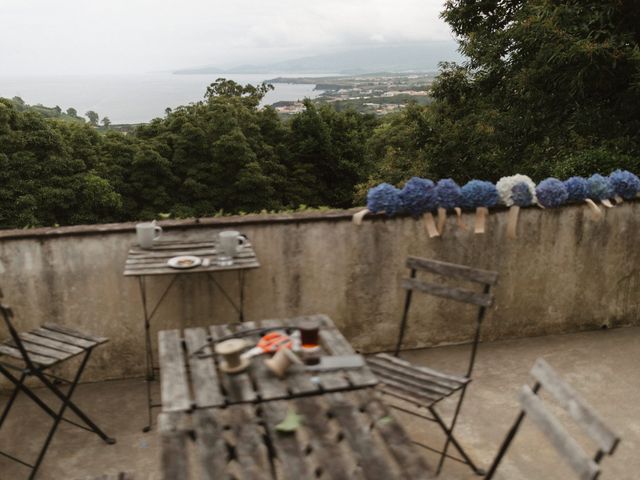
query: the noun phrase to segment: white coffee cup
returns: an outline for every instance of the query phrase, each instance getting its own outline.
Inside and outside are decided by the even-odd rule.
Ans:
[[[246,237],[242,235],[237,231],[230,231],[223,231],[218,234],[219,247],[222,254],[229,257],[233,257],[242,250],[247,242]]]
[[[152,248],[155,240],[159,239],[162,233],[162,228],[153,222],[146,222],[144,223],[140,223],[136,225],[137,240],[139,245],[143,248],[147,249]]]

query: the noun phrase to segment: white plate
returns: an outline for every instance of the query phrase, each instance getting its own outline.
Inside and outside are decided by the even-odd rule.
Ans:
[[[194,256],[178,256],[172,258],[168,260],[168,264],[171,268],[182,269],[187,269],[192,268],[198,266],[202,263],[201,258]]]

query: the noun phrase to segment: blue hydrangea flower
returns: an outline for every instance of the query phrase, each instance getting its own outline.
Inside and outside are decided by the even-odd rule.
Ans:
[[[602,200],[611,198],[614,196],[614,192],[610,182],[608,178],[603,176],[599,174],[594,174],[587,180],[589,189],[589,193],[588,194],[589,198],[596,200]]]
[[[461,206],[462,198],[461,189],[455,181],[451,179],[440,179],[436,185],[436,191],[438,202],[438,206],[447,209],[452,209]]]
[[[640,179],[634,174],[628,171],[616,170],[609,177],[610,184],[613,189],[614,193],[625,199],[630,199],[635,198],[640,191]]]
[[[514,185],[512,189],[512,198],[513,204],[522,207],[530,205],[533,203],[533,196],[530,189],[528,184],[524,182],[519,182]]]
[[[434,182],[430,180],[417,177],[413,177],[407,182],[399,194],[400,198],[405,209],[414,217],[418,217],[428,211],[437,209],[437,197]]]
[[[584,177],[574,176],[563,182],[567,190],[568,196],[568,201],[577,202],[583,201],[588,198],[589,192],[589,186],[587,181]]]
[[[367,195],[367,209],[374,213],[378,213],[385,212],[388,216],[393,216],[402,211],[403,207],[400,197],[400,190],[397,188],[387,183],[383,183],[370,189]]]
[[[567,189],[563,182],[554,178],[547,178],[538,184],[536,188],[536,196],[538,201],[543,207],[550,208],[558,207],[566,202],[568,198],[568,194]]]
[[[465,208],[490,207],[497,205],[500,199],[496,186],[492,182],[477,180],[473,179],[461,188],[462,204]]]

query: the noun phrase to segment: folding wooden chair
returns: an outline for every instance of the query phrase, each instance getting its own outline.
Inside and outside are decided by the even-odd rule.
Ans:
[[[545,360],[539,357],[530,373],[535,380],[533,389],[526,385],[522,387],[519,396],[521,411],[502,444],[485,478],[487,480],[492,479],[501,461],[513,440],[526,415],[528,415],[549,440],[553,446],[566,460],[575,472],[580,480],[595,480],[600,474],[600,462],[605,454],[612,455],[620,440],[604,423],[597,413],[579,396],[577,392],[556,373]],[[545,388],[559,404],[598,446],[596,454],[590,457],[562,425],[556,417],[546,409],[541,398],[537,395],[541,388]]]
[[[10,334],[10,339],[0,344],[0,373],[10,381],[15,387],[0,418],[0,429],[4,422],[19,392],[22,391],[53,419],[53,424],[47,435],[36,461],[32,464],[22,460],[8,453],[0,451],[0,454],[32,469],[29,479],[34,478],[41,464],[60,421],[65,421],[83,429],[94,432],[108,444],[115,444],[115,439],[108,437],[71,399],[83,371],[94,348],[108,341],[108,339],[83,333],[61,326],[49,324],[26,333],[18,333],[12,324],[13,314],[11,308],[0,304],[0,310]],[[68,381],[44,371],[69,359],[84,354],[72,381]],[[34,376],[63,403],[57,411],[51,407],[30,388],[25,385],[25,380]],[[67,408],[73,411],[85,425],[80,424],[63,417]],[[70,387],[66,394],[55,384],[59,382],[69,383]],[[12,373],[17,371],[19,378]],[[13,362],[4,361],[6,357]]]
[[[417,442],[421,446],[440,454],[437,475],[441,471],[445,458],[451,458],[466,464],[478,475],[483,475],[484,471],[478,468],[454,436],[453,432],[473,370],[480,336],[480,332],[486,309],[492,304],[491,288],[498,280],[498,272],[477,269],[455,264],[415,257],[408,257],[406,264],[410,271],[410,278],[403,279],[402,286],[407,290],[399,334],[394,356],[383,354],[368,357],[367,362],[382,383],[381,390],[384,394],[427,409],[431,417],[387,401],[391,407],[437,423],[445,433],[446,439],[443,450],[437,450]],[[432,295],[473,305],[479,307],[468,366],[464,376],[451,375],[423,367],[415,366],[406,361],[397,358],[402,346],[414,290]],[[464,280],[481,284],[483,288],[482,292],[456,287],[427,282],[416,278],[418,270],[457,280]],[[435,408],[436,404],[459,391],[459,399],[451,422],[448,426]],[[462,459],[447,454],[450,443],[454,445]]]

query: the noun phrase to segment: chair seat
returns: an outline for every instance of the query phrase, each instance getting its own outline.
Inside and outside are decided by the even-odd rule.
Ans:
[[[57,363],[68,359],[96,346],[108,342],[107,338],[99,337],[55,324],[49,323],[29,332],[19,334],[22,343],[32,362],[41,367],[50,367]],[[0,344],[0,356],[4,355],[24,362],[23,356],[13,340],[9,340]]]
[[[470,382],[469,378],[447,374],[425,367],[414,365],[406,361],[387,354],[379,354],[367,357],[367,363],[381,382],[380,388],[383,393],[414,403],[427,407],[432,405],[449,396],[463,387]]]

